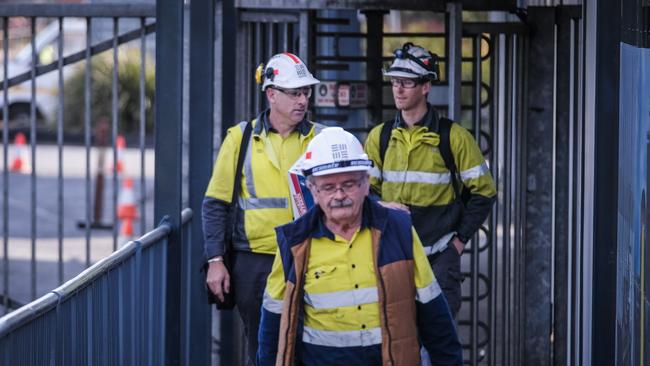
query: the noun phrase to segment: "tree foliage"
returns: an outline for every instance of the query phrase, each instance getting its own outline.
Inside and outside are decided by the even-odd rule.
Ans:
[[[140,74],[141,60],[139,52],[128,50],[119,54],[118,61],[118,130],[120,134],[127,134],[138,133],[140,126]],[[112,121],[113,86],[113,56],[105,54],[93,57],[92,66],[91,123],[93,127],[102,119]],[[80,65],[71,77],[66,80],[64,88],[65,92],[65,105],[64,120],[66,131],[70,133],[80,133],[84,131],[85,111],[85,65]],[[145,124],[147,133],[153,132],[153,112],[155,89],[154,67],[152,62],[147,61],[145,76]]]

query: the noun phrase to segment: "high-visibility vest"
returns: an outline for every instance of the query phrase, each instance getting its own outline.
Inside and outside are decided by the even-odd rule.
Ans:
[[[294,217],[289,199],[290,195],[287,173],[290,167],[305,151],[309,142],[324,126],[319,124],[303,120],[290,135],[284,138],[277,133],[270,131],[270,126],[266,119],[266,113],[264,112],[252,121],[253,129],[247,149],[243,167],[236,225],[233,235],[233,246],[234,250],[251,251],[257,253],[274,254],[277,247],[274,228],[291,221]],[[237,159],[246,122],[242,122],[229,129],[220,149],[206,193],[206,197],[211,197],[229,203],[231,199]]]
[[[496,187],[485,159],[477,143],[469,131],[453,122],[449,134],[451,151],[462,183],[475,198],[474,202],[485,201],[480,208],[473,210],[463,210],[456,199],[450,173],[439,150],[440,136],[436,132],[438,115],[431,108],[423,121],[408,129],[404,124],[391,121],[384,123],[395,123],[383,161],[380,152],[380,135],[383,124],[376,126],[369,134],[364,148],[370,159],[374,161],[375,166],[370,172],[372,189],[379,194],[383,201],[399,202],[410,206],[414,225],[424,245],[429,246],[449,232],[461,229],[463,236],[471,236],[489,214],[493,200],[496,195]],[[462,215],[476,215],[476,221],[471,218],[472,224],[459,228],[459,223],[465,219]]]

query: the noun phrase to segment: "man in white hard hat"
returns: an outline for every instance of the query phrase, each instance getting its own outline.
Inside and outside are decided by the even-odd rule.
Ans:
[[[496,187],[478,144],[470,133],[460,125],[438,115],[434,108],[427,101],[427,95],[434,83],[439,81],[438,57],[427,50],[411,43],[406,43],[394,52],[395,59],[383,75],[390,78],[397,113],[395,118],[372,129],[366,141],[365,150],[376,165],[371,174],[371,188],[389,206],[409,211],[415,228],[423,244],[434,272],[455,317],[461,306],[461,286],[460,257],[466,244],[485,221],[496,198]]]
[[[313,86],[319,82],[295,54],[283,53],[272,56],[266,65],[260,65],[256,73],[256,79],[267,99],[269,108],[263,111],[250,122],[243,122],[229,129],[219,152],[203,204],[203,226],[205,241],[205,258],[207,265],[207,285],[214,295],[222,302],[233,298],[244,325],[244,331],[249,365],[254,363],[263,290],[272,264],[276,248],[275,227],[293,220],[286,172],[302,154],[310,140],[324,127],[305,119]],[[240,156],[242,168],[237,172]],[[229,260],[228,269],[224,263],[224,258]]]
[[[259,337],[258,365],[380,365],[411,366],[420,364],[420,344],[425,347],[435,365],[462,365],[462,352],[450,311],[427,261],[424,251],[407,213],[387,208],[368,198],[369,188],[368,171],[372,166],[359,141],[351,134],[338,127],[325,129],[311,141],[304,156],[297,164],[308,180],[308,186],[317,204],[296,221],[276,228],[278,249],[264,296]]]

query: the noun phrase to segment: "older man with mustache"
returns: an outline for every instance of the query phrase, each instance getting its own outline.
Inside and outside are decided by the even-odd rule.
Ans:
[[[433,365],[462,365],[462,350],[448,305],[427,261],[423,248],[407,213],[382,206],[368,198],[369,182],[368,171],[373,165],[354,136],[340,128],[326,128],[311,141],[299,165],[317,205],[296,221],[276,228],[278,249],[265,291],[259,335],[258,365],[418,365],[420,361],[420,345],[425,347]]]

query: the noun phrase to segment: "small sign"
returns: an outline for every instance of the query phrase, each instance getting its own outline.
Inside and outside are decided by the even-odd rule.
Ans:
[[[349,107],[368,107],[368,88],[367,84],[363,83],[351,83],[349,90]]]
[[[326,82],[322,82],[316,86],[315,101],[315,107],[336,107],[336,95],[337,82],[328,81]]]
[[[367,84],[359,82],[349,83],[341,83],[333,81],[325,81],[316,86],[315,105],[317,107],[323,107],[364,108],[368,106],[368,89]]]
[[[338,106],[343,107],[349,107],[350,105],[350,89],[351,89],[349,84],[339,84],[338,87]]]

